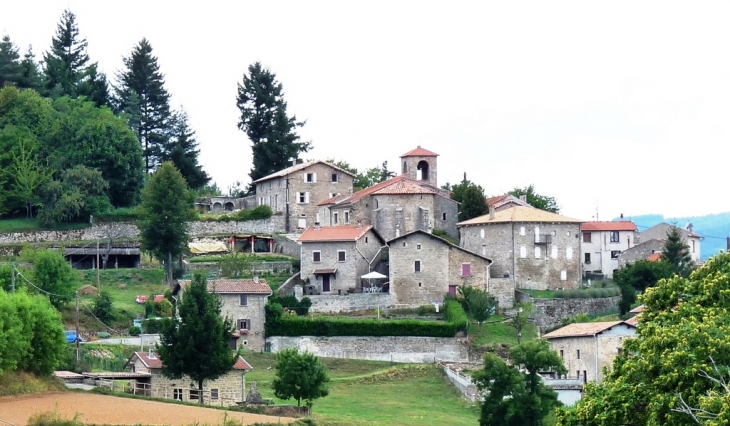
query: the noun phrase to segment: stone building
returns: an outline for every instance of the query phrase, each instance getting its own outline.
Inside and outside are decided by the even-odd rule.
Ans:
[[[688,246],[692,259],[695,264],[701,263],[701,258],[700,243],[703,238],[702,236],[693,232],[693,226],[690,222],[685,229],[678,227],[683,237],[683,241]],[[664,241],[666,240],[668,231],[675,225],[673,225],[666,223],[661,223],[640,233],[640,242],[643,242],[654,239]]]
[[[662,253],[665,242],[663,240],[655,239],[651,239],[637,244],[633,247],[620,253],[618,261],[619,268],[625,266],[629,263],[633,263],[639,260],[652,260]]]
[[[602,371],[604,367],[610,368],[615,357],[621,354],[624,340],[635,337],[636,327],[618,320],[613,322],[581,323],[574,323],[542,336],[549,341],[552,350],[556,351],[563,360],[564,364],[568,371],[568,376],[581,378],[584,383],[590,380],[600,383],[604,377]]]
[[[636,225],[631,221],[621,221],[606,222],[596,221],[584,223],[581,227],[581,259],[584,273],[591,272],[601,274],[608,278],[612,278],[614,270],[619,269],[619,258],[622,252],[635,246],[638,234]]]
[[[526,195],[522,195],[518,198],[510,194],[506,194],[498,196],[487,198],[487,203],[489,207],[494,209],[496,212],[508,209],[512,207],[521,206],[531,207],[526,200]]]
[[[274,212],[283,214],[285,218],[285,228],[279,232],[303,232],[308,226],[312,226],[319,221],[317,217],[319,210],[318,204],[339,194],[352,194],[354,174],[324,161],[313,161],[296,165],[256,180],[256,205],[269,205]]]
[[[486,257],[457,246],[439,237],[421,230],[417,230],[388,241],[389,251],[390,271],[389,275],[390,289],[394,304],[402,304],[414,306],[426,305],[442,301],[447,293],[456,294],[458,287],[463,285],[477,287],[487,291],[499,301],[501,306],[512,307],[515,290],[510,286],[493,287],[490,282],[489,275],[491,260]]]
[[[401,174],[415,180],[424,181],[433,186],[438,187],[437,172],[437,163],[436,158],[438,154],[425,149],[418,145],[416,149],[411,150],[400,157],[402,166]]]
[[[361,276],[379,268],[381,250],[384,245],[384,241],[372,226],[346,225],[348,226],[325,227],[317,226],[308,228],[300,237],[298,241],[301,245],[301,279],[305,282],[304,289],[305,294],[343,294],[362,291]]]
[[[154,351],[147,352],[135,352],[128,361],[125,367],[135,373],[147,373],[149,377],[132,379],[131,384],[134,389],[134,393],[154,397],[172,399],[188,402],[199,402],[200,390],[197,388],[198,384],[189,377],[184,375],[178,378],[168,378],[162,374],[163,362]],[[202,395],[204,404],[229,406],[244,402],[246,383],[245,374],[253,369],[242,357],[238,356],[236,362],[231,371],[214,380],[206,380],[203,385]]]
[[[498,212],[492,211],[488,214],[459,223],[461,237],[460,242],[462,248],[492,259],[491,278],[511,279],[513,287],[517,289],[570,289],[579,287],[582,279],[579,255],[580,251],[580,231],[581,221],[530,207],[518,206]]]
[[[252,279],[229,279],[207,280],[207,288],[209,292],[218,294],[221,298],[223,303],[221,316],[233,318],[236,329],[230,341],[231,349],[243,348],[254,351],[264,351],[265,337],[264,333],[265,319],[264,307],[268,298],[272,294],[272,290],[265,280],[256,277]],[[173,295],[179,295],[178,303],[182,303],[185,290],[190,284],[190,280],[180,280],[173,291]]]

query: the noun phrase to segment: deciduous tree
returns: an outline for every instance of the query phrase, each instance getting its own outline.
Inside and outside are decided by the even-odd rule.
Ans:
[[[310,410],[314,400],[329,395],[328,385],[329,377],[325,364],[319,358],[308,352],[299,353],[297,348],[288,348],[277,353],[276,374],[272,384],[275,397],[286,400],[292,398],[296,399],[299,407],[304,399]]]
[[[53,250],[44,249],[37,252],[34,257],[34,269],[33,276],[34,284],[46,292],[52,293],[48,296],[52,305],[60,310],[73,296],[78,279],[78,275],[60,253]]]
[[[208,292],[206,276],[197,270],[190,284],[183,292],[182,301],[178,311],[180,319],[167,318],[163,322],[158,349],[160,357],[163,362],[163,374],[170,378],[187,375],[198,384],[200,404],[204,403],[202,393],[203,385],[206,380],[213,380],[230,371],[235,363],[238,356],[232,354],[229,344],[234,328],[230,317],[221,318],[222,301],[218,295]]]
[[[534,185],[532,184],[524,188],[516,188],[509,192],[512,196],[519,197],[522,195],[526,195],[526,199],[527,203],[536,208],[554,213],[559,214],[560,208],[555,198],[538,194],[534,189]]]
[[[474,320],[478,322],[480,326],[488,319],[497,312],[498,304],[497,300],[487,292],[478,288],[471,287],[471,291],[467,294],[466,303],[468,311]]]

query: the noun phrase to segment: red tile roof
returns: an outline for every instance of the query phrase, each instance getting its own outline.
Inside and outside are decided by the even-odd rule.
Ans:
[[[292,166],[266,176],[254,181],[254,183],[259,183],[271,179],[286,176],[290,174],[306,168],[313,165],[320,163],[325,164],[339,171],[349,175],[356,178],[356,174],[343,169],[325,161],[320,160],[316,160]]]
[[[310,227],[302,234],[298,240],[298,242],[318,242],[327,241],[331,242],[342,241],[357,241],[373,228],[371,225],[358,227],[357,225],[352,225],[348,226],[337,226],[321,227],[317,229],[314,227]]]
[[[645,309],[645,305],[641,305],[629,311],[631,313],[641,313]]]
[[[543,338],[557,338],[570,337],[589,336],[593,336],[621,324],[626,324],[622,321],[614,321],[610,322],[573,323],[544,335]]]
[[[436,194],[436,191],[433,190],[426,186],[417,184],[417,183],[409,179],[403,179],[388,185],[378,190],[373,192],[373,194],[388,194],[392,195],[405,194]]]
[[[137,356],[148,368],[155,369],[161,369],[163,366],[162,360],[159,357],[154,351],[149,352],[134,352],[133,356]],[[232,369],[241,370],[245,370],[249,371],[253,369],[251,365],[244,359],[240,355],[236,361]],[[148,357],[151,353],[152,358]]]
[[[392,178],[356,192],[351,195],[340,198],[334,197],[319,204],[321,205],[347,203],[354,203],[367,196],[374,194],[431,194],[438,195],[447,199],[451,199],[450,192],[429,184],[428,182],[410,178],[404,175],[400,175]],[[388,190],[384,189],[395,185],[399,185],[389,193]],[[415,189],[416,186],[422,189]]]
[[[521,199],[510,194],[503,194],[505,195],[496,196],[488,198],[487,201],[488,206],[498,208],[502,206],[510,203],[514,203],[521,206],[532,207],[532,206],[525,202],[521,200]]]
[[[635,223],[631,221],[594,221],[584,223],[581,227],[581,231],[637,231],[637,227]]]
[[[639,316],[641,315],[637,315],[625,321],[626,323],[635,327],[636,327],[639,321]]]
[[[527,222],[544,223],[581,223],[582,221],[531,207],[529,206],[516,206],[494,213],[494,219],[488,214],[465,221],[457,223],[457,226],[461,226],[478,225],[496,223]]]
[[[420,156],[425,157],[432,156],[436,156],[440,155],[430,151],[425,149],[418,145],[417,148],[410,151],[404,154],[399,158],[402,158],[412,156]]]
[[[333,197],[323,201],[318,204],[318,206],[322,206],[335,204],[346,199],[352,195],[346,194],[340,194]]]
[[[662,253],[660,252],[656,252],[658,253],[654,253],[647,258],[648,261],[657,262],[661,260]]]
[[[216,280],[207,280],[207,290],[212,293],[216,293],[223,294],[227,293],[240,294],[262,294],[267,295],[272,294],[272,291],[265,279],[258,279],[258,283],[252,279],[220,279]],[[185,288],[190,285],[191,280],[180,280],[178,286],[182,288]]]
[[[240,356],[239,356],[236,362],[233,367],[233,369],[251,371],[253,368],[247,361]]]

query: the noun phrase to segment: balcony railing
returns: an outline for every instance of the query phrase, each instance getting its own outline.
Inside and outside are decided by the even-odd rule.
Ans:
[[[552,235],[550,234],[544,234],[540,235],[535,235],[535,244],[552,244]]]

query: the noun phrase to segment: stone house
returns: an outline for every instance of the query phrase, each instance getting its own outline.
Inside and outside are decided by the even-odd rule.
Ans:
[[[526,195],[522,195],[518,198],[510,194],[505,194],[499,196],[491,197],[487,199],[487,205],[495,210],[495,212],[505,210],[512,207],[519,206],[531,207],[526,200]]]
[[[135,373],[147,373],[148,377],[132,379],[131,384],[135,393],[153,397],[172,399],[188,402],[198,402],[200,394],[197,383],[189,377],[184,375],[177,378],[168,378],[162,374],[163,362],[154,351],[147,352],[135,352],[124,367]],[[239,355],[231,371],[214,380],[204,381],[202,394],[204,404],[228,406],[244,402],[246,393],[246,383],[245,374],[254,369]]]
[[[362,291],[361,276],[373,271],[379,265],[381,249],[384,245],[384,241],[372,226],[345,225],[347,226],[317,226],[308,228],[300,237],[298,241],[301,245],[301,279],[306,282],[304,294],[343,294]]]
[[[621,221],[607,222],[595,221],[584,223],[581,227],[581,259],[584,273],[592,272],[602,274],[608,278],[612,278],[614,270],[619,269],[619,258],[622,252],[635,246],[639,228],[631,221]]]
[[[463,285],[477,287],[487,291],[499,301],[501,306],[513,306],[514,290],[511,286],[494,286],[490,284],[489,271],[492,261],[486,257],[460,247],[430,233],[420,230],[416,230],[388,241],[390,268],[389,276],[390,290],[394,304],[403,304],[413,306],[420,306],[442,301],[446,293],[456,295],[458,287]]]
[[[527,206],[516,206],[496,213],[493,208],[489,214],[458,223],[461,235],[460,244],[465,249],[492,259],[491,277],[497,279],[511,280],[514,289],[570,289],[577,288],[581,285],[580,242],[580,228],[582,221]]]
[[[662,253],[665,241],[657,239],[651,239],[637,244],[633,247],[620,253],[618,263],[619,268],[625,266],[629,263],[633,263],[639,260],[653,260],[656,256]]]
[[[285,217],[285,228],[278,231],[285,232],[302,232],[308,227],[319,221],[317,214],[319,210],[318,204],[339,194],[352,194],[354,174],[324,161],[319,160],[296,165],[256,180],[256,205],[268,205],[276,213],[282,213]]]
[[[265,337],[264,333],[265,319],[264,307],[268,298],[273,293],[266,280],[255,277],[252,279],[230,279],[208,280],[207,285],[208,292],[219,294],[223,303],[221,315],[233,319],[236,330],[231,337],[231,349],[243,348],[254,351],[263,351],[265,346]],[[185,290],[190,284],[190,280],[180,280],[173,290],[173,295],[178,296],[178,303],[182,303]]]
[[[695,264],[701,263],[701,256],[700,243],[703,238],[702,236],[693,232],[693,226],[690,222],[685,229],[678,227],[683,237],[683,241],[689,248],[692,260]],[[661,223],[640,233],[640,241],[643,242],[653,239],[664,241],[667,237],[667,234],[674,225],[666,223]]]
[[[571,324],[541,336],[549,341],[551,349],[556,351],[563,360],[564,364],[568,371],[568,376],[581,378],[584,383],[590,380],[600,383],[604,377],[602,371],[604,367],[611,367],[614,359],[617,355],[621,355],[624,340],[632,338],[636,335],[636,327],[620,320],[611,322],[583,323]]]
[[[458,203],[451,199],[451,193],[437,186],[437,154],[419,147],[401,156],[403,174],[349,195],[335,196],[320,203],[320,214],[321,224],[325,226],[337,226],[358,223],[365,225],[371,225],[387,240],[418,230],[429,232],[440,229],[455,238],[459,237],[456,226],[458,210]]]

